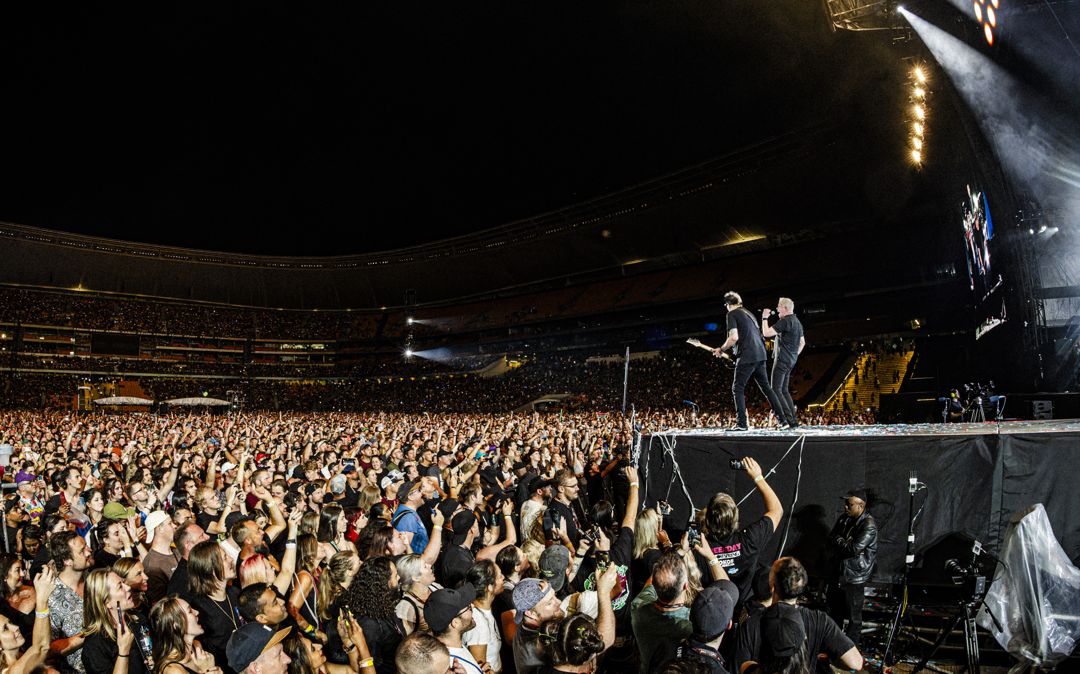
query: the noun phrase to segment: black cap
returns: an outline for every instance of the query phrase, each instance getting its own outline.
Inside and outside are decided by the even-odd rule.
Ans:
[[[451,527],[453,534],[453,544],[460,544],[464,542],[470,530],[477,520],[475,515],[472,511],[464,510],[455,514],[451,520]]]
[[[243,626],[232,634],[227,643],[226,652],[229,667],[237,672],[242,672],[263,653],[282,641],[291,631],[291,626],[276,630],[267,625],[253,622]]]
[[[449,627],[451,622],[475,600],[476,594],[474,587],[470,583],[466,583],[457,589],[439,589],[429,595],[423,610],[425,620],[432,632],[437,634],[445,632]]]
[[[419,485],[420,480],[409,480],[400,485],[397,492],[397,500],[402,503],[408,500],[408,495]]]
[[[866,489],[855,489],[849,490],[844,498],[857,498],[861,500],[865,503],[868,503],[867,494]]]
[[[732,582],[721,580],[703,589],[694,600],[691,607],[690,616],[694,638],[704,642],[708,642],[714,640],[726,631],[731,621],[735,605],[739,597],[738,589]]]
[[[776,657],[790,657],[804,647],[806,636],[802,617],[797,606],[781,602],[767,608],[762,617],[762,626],[765,648]]]

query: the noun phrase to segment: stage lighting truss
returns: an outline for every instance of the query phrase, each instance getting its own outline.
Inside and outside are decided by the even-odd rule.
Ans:
[[[896,0],[824,0],[825,5],[833,30],[864,31],[878,31],[905,30],[906,26],[895,10],[897,5]]]
[[[999,29],[1000,7],[1000,0],[972,0],[973,6],[973,12],[977,22],[982,26],[984,36],[988,44],[992,46],[995,40],[995,34]]]
[[[926,141],[929,113],[929,100],[931,93],[929,82],[929,71],[926,65],[921,63],[914,63],[911,68],[907,81],[909,110],[909,140],[907,148],[909,158],[914,166],[921,168],[926,160]]]

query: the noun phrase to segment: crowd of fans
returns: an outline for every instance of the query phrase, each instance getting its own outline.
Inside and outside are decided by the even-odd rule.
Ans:
[[[863,666],[858,648],[827,615],[799,604],[808,578],[800,562],[787,556],[771,565],[757,555],[777,530],[784,509],[756,462],[745,459],[746,485],[755,485],[766,510],[762,519],[740,525],[737,506],[728,494],[716,494],[688,531],[665,518],[663,505],[643,508],[637,470],[629,465],[630,422],[620,415],[580,412],[549,414],[262,413],[223,415],[90,415],[40,410],[0,412],[0,461],[6,486],[4,552],[0,557],[0,643],[7,668],[19,674],[55,669],[83,674],[297,674],[495,672],[809,672],[821,653],[849,670]],[[638,414],[647,429],[716,421],[683,409]]]
[[[230,400],[229,391],[239,392],[245,409],[328,411],[351,411],[499,413],[518,408],[548,394],[571,393],[580,398],[579,409],[601,412],[621,409],[624,371],[622,362],[597,362],[578,356],[548,354],[525,359],[520,367],[492,377],[452,372],[453,365],[415,357],[405,362],[399,355],[372,366],[377,374],[365,377],[325,373],[296,374],[295,381],[241,377],[198,379],[184,376],[138,378],[117,375],[116,379],[137,379],[150,398],[160,400],[203,395]],[[704,350],[689,348],[663,351],[653,358],[634,359],[630,368],[626,399],[640,409],[700,411],[704,414],[732,414],[731,374]],[[11,408],[44,406],[54,394],[70,397],[85,378],[56,374],[0,373],[0,387],[4,393],[0,405]],[[870,422],[872,414],[859,410],[802,413],[806,423],[822,424]],[[752,407],[757,399],[759,416],[762,411],[756,393],[750,399]],[[797,368],[794,378],[801,379],[804,373]]]

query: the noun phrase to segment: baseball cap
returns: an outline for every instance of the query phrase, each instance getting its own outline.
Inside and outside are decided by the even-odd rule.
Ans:
[[[551,545],[544,550],[539,559],[539,570],[541,575],[550,585],[555,592],[560,592],[566,580],[566,570],[570,564],[570,550],[563,545]]]
[[[162,511],[157,510],[150,513],[146,518],[144,525],[146,532],[146,543],[148,544],[152,542],[156,528],[170,517]]]
[[[223,473],[228,472],[238,467],[237,464],[230,462],[225,462],[221,467],[221,472]]]
[[[276,631],[268,625],[257,623],[248,623],[233,633],[227,642],[226,653],[229,667],[238,672],[242,672],[262,654],[283,640],[291,631],[291,626]]]
[[[451,528],[453,532],[453,544],[460,544],[464,542],[470,530],[477,520],[475,515],[472,511],[464,510],[455,514],[451,520]]]
[[[787,657],[796,653],[800,648],[804,647],[806,636],[803,621],[797,606],[781,602],[767,608],[762,617],[763,640],[767,649],[776,657]]]
[[[551,590],[550,586],[544,581],[536,578],[526,578],[519,582],[515,587],[512,593],[512,600],[515,611],[514,620],[518,625],[523,621],[525,612],[534,608]]]
[[[460,588],[456,589],[443,588],[435,591],[428,598],[424,606],[424,618],[431,630],[436,634],[444,632],[449,628],[451,622],[475,600],[476,594],[474,587],[468,583],[464,583]]]
[[[845,499],[854,497],[859,499],[866,503],[868,502],[867,497],[867,493],[865,489],[853,489],[848,491],[844,498]]]
[[[110,520],[123,520],[136,514],[134,508],[125,507],[120,502],[110,502],[105,505],[103,509],[103,517]]]
[[[393,484],[404,480],[405,476],[401,471],[395,470],[391,470],[384,476],[380,482],[380,487],[384,489]]]
[[[344,475],[338,475],[330,480],[330,487],[333,494],[342,494],[345,490],[347,481]]]
[[[421,480],[409,480],[400,485],[397,491],[397,500],[400,502],[404,502],[408,500],[408,496],[413,490],[418,488]]]
[[[15,479],[16,484],[20,484],[26,482],[31,482],[37,479],[37,476],[22,470],[16,472]]]
[[[715,639],[726,631],[731,621],[734,608],[739,596],[738,588],[730,581],[722,580],[703,589],[694,600],[691,607],[690,616],[694,637],[704,643]]]

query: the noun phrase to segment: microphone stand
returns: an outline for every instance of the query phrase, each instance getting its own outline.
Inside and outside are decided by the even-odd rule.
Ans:
[[[895,638],[899,631],[901,622],[906,612],[908,597],[908,588],[909,574],[915,558],[914,551],[915,546],[914,519],[914,499],[919,487],[916,473],[913,469],[910,473],[908,486],[909,496],[908,519],[908,531],[906,543],[905,565],[902,573],[901,586],[901,594],[896,613],[891,624],[878,671],[883,674],[886,668],[886,663]]]

